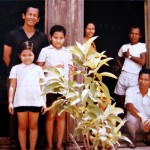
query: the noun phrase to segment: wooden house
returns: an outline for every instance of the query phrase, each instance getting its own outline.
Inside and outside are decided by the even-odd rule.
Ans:
[[[6,34],[9,30],[13,29],[18,26],[22,24],[21,13],[21,7],[26,3],[32,2],[35,3],[39,2],[39,5],[41,13],[41,19],[38,27],[42,30],[48,35],[50,29],[53,25],[58,24],[62,25],[66,28],[67,32],[67,39],[65,45],[75,45],[76,40],[81,43],[83,42],[84,22],[91,21],[95,22],[96,26],[96,35],[99,36],[96,42],[99,51],[106,50],[107,55],[115,58],[120,47],[123,43],[128,42],[128,29],[132,23],[137,23],[141,25],[143,37],[141,41],[146,42],[147,46],[147,59],[146,66],[150,69],[150,0],[87,0],[19,0],[13,0],[9,1],[1,0],[0,3],[0,60],[0,141],[4,139],[4,137],[10,137],[11,133],[11,129],[10,124],[11,120],[9,119],[9,115],[7,109],[7,102],[6,79],[6,67],[2,59],[3,53],[3,44],[4,38]],[[67,132],[72,132],[75,125],[68,115],[66,119],[67,125],[65,135],[65,142],[72,142]],[[110,71],[113,72],[113,68],[115,63],[115,60],[110,66]],[[114,86],[109,88],[113,91]],[[78,141],[81,141],[81,138],[77,138]]]

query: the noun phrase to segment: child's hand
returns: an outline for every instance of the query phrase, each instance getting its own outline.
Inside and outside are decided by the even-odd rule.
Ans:
[[[9,103],[8,109],[9,113],[13,115],[14,113],[14,107],[12,103]]]
[[[44,106],[42,106],[41,111],[42,115],[45,114],[46,110],[46,107]]]
[[[63,68],[64,68],[64,64],[60,64],[56,65],[56,67]]]
[[[71,71],[77,71],[77,67],[73,65],[70,65],[69,63],[69,67]]]

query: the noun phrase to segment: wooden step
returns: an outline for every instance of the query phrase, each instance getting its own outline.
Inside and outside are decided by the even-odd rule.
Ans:
[[[20,149],[17,146],[17,144],[12,142],[11,144],[10,139],[9,137],[0,137],[0,150],[11,150],[9,149],[13,150]],[[142,149],[143,150],[145,150],[142,148],[149,148],[149,150],[150,150],[150,146],[148,146],[144,143],[142,142],[143,140],[143,135],[137,135],[136,140],[137,141],[136,146]],[[42,140],[41,139],[38,143],[37,148],[37,150],[42,150],[46,149],[46,142]],[[122,140],[119,141],[120,145],[118,148],[118,150],[127,150],[127,142]],[[64,147],[66,147],[66,150],[76,150],[74,144],[75,143],[70,143]],[[85,145],[83,143],[79,143],[79,144],[81,148]],[[128,134],[124,134],[124,135],[128,137]]]

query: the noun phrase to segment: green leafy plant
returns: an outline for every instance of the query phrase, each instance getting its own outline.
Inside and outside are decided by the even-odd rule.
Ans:
[[[84,143],[86,150],[92,149],[96,150],[100,147],[105,150],[114,148],[114,145],[119,144],[118,140],[121,139],[128,140],[126,141],[130,142],[130,140],[121,134],[120,130],[124,123],[122,119],[118,117],[118,114],[123,113],[123,111],[121,108],[115,107],[115,103],[110,95],[108,87],[104,84],[102,80],[104,76],[115,78],[117,77],[109,72],[105,72],[99,73],[98,70],[104,65],[108,66],[108,62],[112,59],[107,57],[104,52],[99,53],[95,51],[89,52],[91,44],[97,37],[90,38],[85,44],[81,45],[80,43],[76,42],[76,46],[71,46],[67,49],[72,53],[74,57],[72,61],[73,61],[76,66],[80,68],[72,72],[72,76],[76,76],[80,75],[83,79],[83,83],[78,83],[77,81],[65,80],[63,73],[61,68],[51,68],[46,70],[52,72],[55,74],[55,78],[47,78],[46,82],[47,84],[43,91],[43,95],[44,95],[50,92],[58,93],[62,95],[47,109],[47,111],[53,108],[53,116],[57,111],[58,115],[65,111],[65,112],[69,113],[72,118],[76,121],[77,125],[74,131],[74,136],[82,135]],[[78,145],[78,149],[80,149]]]

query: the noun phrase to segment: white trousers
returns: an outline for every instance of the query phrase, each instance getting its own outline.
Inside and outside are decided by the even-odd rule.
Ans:
[[[128,119],[127,120],[126,124],[125,124],[131,137],[134,138],[136,137],[136,133],[145,133],[144,129],[143,128],[143,123],[138,120],[138,119],[133,116]]]

